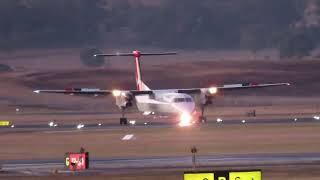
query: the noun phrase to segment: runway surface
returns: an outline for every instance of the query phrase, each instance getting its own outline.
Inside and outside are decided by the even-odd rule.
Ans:
[[[320,165],[320,153],[298,153],[296,154],[255,154],[215,155],[197,156],[196,161],[198,167],[209,168],[252,168],[294,165]],[[139,157],[135,158],[131,157],[92,159],[90,161],[90,169],[79,173],[86,174],[125,173],[129,171],[154,170],[167,170],[178,169],[182,171],[191,169],[192,165],[192,161],[191,156],[163,156],[161,157]],[[26,160],[0,161],[2,168],[0,171],[0,176],[14,175],[23,175],[46,176],[51,174],[57,168],[60,174],[70,174],[71,172],[64,167],[64,159],[48,159],[46,160]],[[312,117],[307,118],[289,119],[254,119],[243,121],[243,119],[225,120],[218,122],[215,120],[211,120],[207,123],[212,126],[216,125],[219,126],[254,124],[285,124],[290,123],[294,124],[305,123],[320,123],[320,121]],[[0,133],[36,132],[73,132],[78,131],[75,124],[59,124],[57,128],[49,127],[48,124],[16,124],[14,128],[4,127],[0,127]],[[131,128],[158,128],[175,127],[177,124],[164,120],[164,122],[155,122],[137,121],[135,125],[127,125]],[[92,123],[93,124],[86,124],[82,130],[88,131],[97,130],[107,130],[127,128],[118,124],[103,124],[100,125]]]
[[[210,168],[235,168],[239,167],[246,168],[256,168],[270,166],[293,165],[315,165],[320,163],[320,153],[301,153],[297,154],[256,154],[240,155],[198,156],[196,158],[197,167]],[[127,172],[131,170],[138,170],[138,171],[150,169],[190,169],[192,166],[192,160],[191,156],[172,156],[170,157],[159,157],[137,158],[102,159],[96,159],[90,160],[90,170],[85,171],[82,173],[114,173]],[[71,172],[64,167],[64,159],[59,160],[40,160],[34,161],[30,160],[26,161],[6,161],[2,162],[2,171],[10,173],[20,173],[28,175],[45,175],[52,174],[54,169],[58,169],[60,173],[69,173]]]
[[[229,125],[252,124],[285,124],[292,123],[290,124],[307,123],[320,123],[320,120],[318,120],[313,117],[307,117],[305,118],[290,118],[284,119],[286,118],[278,119],[251,119],[247,120],[243,119],[232,119],[220,121],[214,120],[210,120],[205,124],[202,123],[201,125]],[[129,124],[126,126],[122,126],[117,123],[100,124],[94,123],[88,123],[84,124],[84,128],[80,130],[101,130],[116,129],[120,129],[125,127],[138,128],[163,128],[174,127],[178,126],[178,124],[164,118],[163,122],[158,122],[142,120],[135,120],[135,124]],[[47,124],[14,124],[14,128],[8,127],[0,127],[0,133],[13,132],[34,132],[43,131],[47,132],[52,131],[66,131],[77,130],[77,124],[60,124],[56,127],[51,127]],[[118,120],[114,120],[114,122],[118,122]],[[198,125],[196,122],[194,125]]]

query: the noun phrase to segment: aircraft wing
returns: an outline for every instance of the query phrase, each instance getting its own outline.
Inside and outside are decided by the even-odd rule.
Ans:
[[[106,90],[95,89],[85,88],[69,88],[71,89],[57,90],[36,90],[33,92],[38,93],[51,93],[62,94],[79,95],[108,95],[112,93],[112,91]]]
[[[58,94],[77,95],[84,95],[91,96],[89,95],[95,96],[108,95],[112,94],[115,95],[118,93],[123,93],[121,92],[129,93],[133,95],[151,94],[154,92],[152,91],[146,91],[128,90],[120,90],[122,91],[114,90],[102,90],[98,89],[82,88],[68,88],[70,89],[58,90],[35,90],[34,92],[39,94],[40,93],[51,93]]]
[[[280,83],[266,84],[250,83],[245,83],[241,84],[237,84],[225,85],[217,88],[220,90],[225,90],[223,91],[230,90],[244,89],[253,88],[263,88],[267,87],[282,86],[288,86],[291,84],[289,83]]]
[[[267,84],[249,83],[244,83],[240,84],[232,84],[220,86],[216,86],[207,88],[199,88],[181,89],[177,89],[178,94],[179,93],[183,93],[194,94],[202,92],[207,92],[210,94],[215,94],[220,91],[230,91],[243,89],[258,88],[262,88],[278,86],[288,86],[291,84],[289,83],[277,83]]]
[[[132,90],[102,90],[98,89],[82,88],[73,88],[62,90],[36,90],[33,92],[38,93],[55,93],[60,94],[81,95],[91,95],[95,96],[108,95],[112,94],[115,96],[119,95],[122,93],[129,93],[134,96],[137,95],[141,95],[152,94],[158,92],[174,92],[178,93],[197,94],[203,92],[207,93],[208,94],[215,94],[220,91],[230,91],[243,89],[256,88],[262,88],[278,86],[287,86],[291,84],[287,83],[282,83],[266,84],[248,83],[245,83],[241,84],[232,84],[220,86],[205,88],[200,88],[180,89],[176,89],[154,90],[148,90],[144,91]]]

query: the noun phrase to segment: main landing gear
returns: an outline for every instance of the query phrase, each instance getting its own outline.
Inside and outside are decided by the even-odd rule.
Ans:
[[[201,114],[198,119],[199,123],[207,123],[207,119],[204,115],[205,110],[205,106],[207,105],[204,104],[200,105],[201,110]]]
[[[121,109],[122,113],[122,117],[120,119],[120,125],[127,125],[128,123],[128,121],[126,117],[125,116],[125,108],[123,108]]]

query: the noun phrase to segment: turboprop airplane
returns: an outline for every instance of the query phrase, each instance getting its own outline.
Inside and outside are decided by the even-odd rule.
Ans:
[[[122,113],[120,120],[120,125],[126,125],[128,121],[125,115],[125,110],[130,107],[135,103],[139,111],[145,114],[152,114],[156,113],[165,114],[176,114],[180,116],[180,126],[187,126],[191,124],[192,120],[192,115],[196,109],[196,103],[193,97],[197,95],[200,97],[200,101],[199,106],[201,110],[201,114],[199,117],[199,122],[206,122],[207,120],[204,114],[205,107],[210,104],[212,104],[212,97],[216,96],[221,91],[229,91],[243,89],[272,87],[276,86],[291,85],[287,83],[259,84],[255,83],[233,84],[213,87],[181,89],[163,89],[151,90],[143,81],[141,71],[140,60],[141,56],[152,56],[173,55],[177,54],[173,52],[163,53],[142,53],[136,50],[131,53],[103,54],[93,54],[94,57],[130,56],[135,57],[136,73],[136,90],[106,90],[82,88],[78,88],[62,90],[35,90],[34,93],[58,93],[76,95],[91,95],[95,96],[106,95],[113,95],[116,100],[116,104],[120,109]]]

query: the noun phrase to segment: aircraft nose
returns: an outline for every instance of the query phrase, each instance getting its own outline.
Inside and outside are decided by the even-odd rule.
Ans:
[[[183,107],[181,107],[183,110],[183,112],[187,112],[191,114],[193,111],[194,113],[195,108],[195,104],[193,103],[182,103],[181,106]]]

